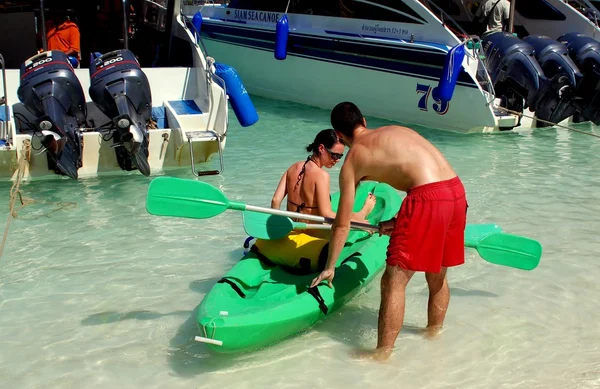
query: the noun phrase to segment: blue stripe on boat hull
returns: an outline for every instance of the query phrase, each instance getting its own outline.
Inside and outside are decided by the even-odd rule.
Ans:
[[[438,81],[442,73],[446,53],[434,48],[429,49],[420,47],[411,48],[387,45],[383,43],[369,42],[360,42],[348,40],[295,34],[290,34],[288,41],[288,55],[370,69]],[[207,38],[227,43],[261,50],[274,51],[275,31],[261,30],[222,25],[205,22],[202,28],[202,32]],[[472,78],[466,72],[461,72],[458,80],[458,84],[469,87],[478,88]]]

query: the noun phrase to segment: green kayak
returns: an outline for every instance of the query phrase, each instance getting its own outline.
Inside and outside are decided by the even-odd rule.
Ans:
[[[338,262],[332,289],[324,283],[313,289],[307,288],[317,273],[305,275],[293,274],[282,267],[261,259],[257,253],[250,251],[228,272],[213,287],[200,304],[196,319],[201,335],[195,339],[206,343],[208,347],[217,352],[228,353],[251,351],[268,346],[307,329],[346,303],[374,279],[377,274],[384,269],[389,237],[352,229]],[[358,186],[354,211],[360,210],[370,191],[376,195],[377,204],[367,219],[372,225],[391,218],[398,212],[402,200],[397,190],[386,184],[366,182]],[[486,237],[503,232],[501,228],[493,224],[466,225],[465,234],[465,244],[473,248]],[[338,193],[332,195],[332,207],[336,210],[339,197]]]
[[[377,274],[384,269],[389,237],[358,230],[351,230],[345,247],[340,255],[332,288],[323,284],[309,291],[308,287],[316,274],[302,275],[292,274],[280,266],[267,263],[251,250],[215,285],[202,301],[197,314],[197,320],[201,337],[196,339],[206,342],[208,347],[217,352],[226,353],[250,351],[270,345],[307,329],[347,302],[374,279]],[[401,205],[401,198],[398,192],[388,184],[364,182],[357,189],[354,211],[360,211],[370,191],[375,194],[378,202],[368,218],[371,225],[394,217]],[[332,195],[332,205],[335,211],[339,197],[338,193]]]

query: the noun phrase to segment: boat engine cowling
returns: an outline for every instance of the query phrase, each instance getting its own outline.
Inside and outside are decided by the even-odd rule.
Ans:
[[[600,124],[600,42],[588,36],[578,33],[567,33],[557,39],[564,44],[570,57],[580,70],[583,75],[583,80],[579,83],[575,92],[578,98],[577,102],[579,113],[574,116],[574,122],[591,121],[597,125]]]
[[[146,76],[132,52],[128,50],[122,49],[104,54],[92,60],[90,64],[90,73],[91,83],[89,91],[90,97],[101,112],[111,119],[114,131],[113,136],[114,143],[123,147],[115,147],[119,165],[124,170],[133,170],[138,169],[143,175],[150,175],[150,169],[148,159],[148,139],[147,124],[151,117],[152,102],[150,85]]]
[[[502,106],[519,112],[528,107],[532,111],[536,111],[541,97],[550,86],[544,73],[534,56],[534,48],[528,43],[509,33],[498,32],[490,35],[483,39],[483,48],[487,58],[486,65],[496,92],[496,96],[503,98]]]
[[[41,143],[46,148],[49,169],[54,171],[58,174],[66,175],[74,179],[78,179],[78,170],[82,165],[82,135],[80,129],[85,123],[86,117],[86,103],[83,89],[66,55],[60,51],[47,51],[31,57],[20,66],[20,85],[17,91],[18,98],[28,111],[36,118],[33,124],[36,131],[40,131],[43,135]]]
[[[574,114],[576,110],[576,106],[577,98],[575,92],[577,85],[581,82],[583,75],[579,70],[577,66],[568,55],[565,45],[549,37],[541,35],[531,35],[522,39],[534,48],[535,57],[549,81],[551,86],[550,90],[543,96],[540,97],[540,101],[536,110],[536,116],[541,119],[554,123],[558,123]],[[538,122],[537,127],[545,127],[552,124]]]

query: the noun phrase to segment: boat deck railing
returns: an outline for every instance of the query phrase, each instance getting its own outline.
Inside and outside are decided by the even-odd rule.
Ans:
[[[469,38],[469,34],[462,28],[458,22],[457,22],[448,14],[440,7],[432,1],[427,1],[428,6],[430,11],[441,21],[442,25],[452,32],[459,40],[464,40]],[[449,26],[451,23],[452,27]]]

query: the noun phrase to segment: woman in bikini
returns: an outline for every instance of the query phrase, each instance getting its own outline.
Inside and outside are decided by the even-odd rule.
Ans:
[[[313,142],[305,148],[310,154],[306,160],[294,163],[283,175],[273,196],[271,204],[272,208],[279,209],[283,199],[287,194],[287,210],[307,214],[331,218],[335,218],[336,213],[332,210],[330,192],[330,176],[322,167],[332,168],[343,157],[344,145],[339,141],[333,129],[327,129],[319,132]],[[369,195],[361,211],[352,214],[352,221],[367,223],[366,217],[373,209],[376,203],[375,195]],[[317,230],[307,230],[306,233],[321,235]],[[304,222],[310,222],[305,220],[298,220]]]

